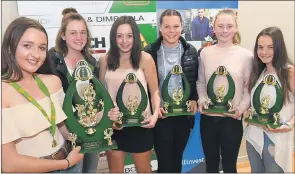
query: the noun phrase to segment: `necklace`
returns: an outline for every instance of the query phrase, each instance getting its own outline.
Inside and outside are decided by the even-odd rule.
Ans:
[[[165,61],[166,59],[168,63],[172,65],[177,64],[175,63],[181,59],[181,45],[179,45],[178,52],[178,58],[170,59],[172,58],[168,59],[170,58],[165,58],[165,56],[163,44],[161,44],[162,58],[163,56],[164,71],[165,77],[167,76],[166,67],[166,61]]]
[[[51,113],[51,118],[48,117],[48,115],[40,104],[20,86],[16,82],[8,83],[12,86],[29,101],[41,111],[41,112],[51,125],[51,126],[49,129],[49,131],[53,138],[52,145],[52,147],[56,147],[58,145],[54,137],[56,129],[56,114],[54,104],[51,99],[50,94],[47,88],[44,83],[40,80],[40,78],[35,75],[34,74],[34,79],[35,79],[38,85],[39,89],[48,97],[50,101]]]

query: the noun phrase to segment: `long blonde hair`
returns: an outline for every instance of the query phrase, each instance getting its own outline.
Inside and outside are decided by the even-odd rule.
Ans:
[[[225,14],[233,16],[234,20],[235,20],[236,26],[238,26],[237,21],[237,17],[236,12],[232,9],[223,9],[219,11],[215,17],[214,21],[213,26],[215,26],[215,22],[216,22],[218,16]],[[238,45],[240,44],[241,40],[241,36],[239,32],[240,31],[237,31],[234,36],[232,42],[233,40],[233,44]]]

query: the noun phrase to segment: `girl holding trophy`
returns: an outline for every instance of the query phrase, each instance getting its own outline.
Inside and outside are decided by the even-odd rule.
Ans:
[[[115,104],[119,104],[109,112],[110,119],[114,121],[114,129],[114,133],[112,137],[118,143],[118,150],[111,150],[107,151],[107,155],[110,172],[117,172],[124,173],[124,163],[126,152],[131,153],[136,169],[137,173],[147,172],[151,173],[150,159],[151,161],[151,150],[153,147],[153,139],[152,130],[158,118],[158,113],[160,102],[156,72],[156,68],[152,57],[148,54],[141,51],[141,42],[139,29],[133,17],[129,16],[120,16],[113,24],[110,33],[110,49],[107,54],[99,59],[100,65],[99,80],[104,83]],[[122,110],[119,110],[119,107],[126,108],[130,111],[131,115],[138,110],[143,108],[139,107],[142,102],[147,102],[147,107],[144,108],[143,112],[146,116],[141,126],[126,127],[120,128],[117,125],[123,122],[121,114]],[[129,86],[123,89],[119,86],[128,81],[135,82],[142,85],[139,93],[137,88],[132,88],[135,86]],[[148,91],[151,95],[151,101],[152,107],[149,106],[149,101],[147,97],[143,100],[143,95],[137,96],[141,92],[145,97]],[[117,100],[118,97],[122,97],[121,100]],[[153,114],[151,114],[151,108],[153,109]],[[123,100],[124,104],[119,105]],[[138,119],[134,119],[133,121],[138,121]],[[131,77],[127,75],[132,74]]]
[[[193,119],[197,109],[197,94],[196,87],[198,63],[197,52],[193,45],[186,42],[184,38],[181,37],[182,25],[182,19],[180,14],[177,10],[168,9],[163,12],[160,17],[160,27],[159,25],[161,36],[155,42],[145,47],[144,51],[152,55],[157,67],[159,82],[159,88],[161,88],[161,107],[159,113],[159,119],[154,129],[155,144],[154,144],[158,162],[158,172],[163,173],[181,173],[182,161],[182,155],[188,140],[193,123]],[[179,107],[183,102],[184,108]],[[186,103],[188,103],[188,108],[184,107]],[[173,101],[169,101],[169,98],[173,98]],[[188,96],[185,100],[183,96]],[[169,102],[166,101],[167,97]]]
[[[82,160],[84,155],[79,153],[81,147],[77,147],[72,150],[65,141],[68,136],[68,131],[64,124],[64,120],[68,118],[63,111],[61,106],[64,98],[64,94],[60,80],[54,75],[47,49],[48,45],[48,37],[45,29],[38,21],[23,17],[14,20],[8,27],[3,38],[1,53],[2,61],[1,74],[2,72],[2,168],[2,172],[24,173],[29,172],[35,172],[39,173],[44,172],[82,172],[77,164]]]
[[[279,28],[274,27],[270,27],[262,30],[257,36],[254,51],[254,57],[253,70],[251,76],[249,90],[251,93],[251,107],[249,110],[246,120],[249,123],[245,131],[247,150],[252,172],[257,173],[267,173],[272,172],[277,173],[292,172],[292,164],[294,168],[294,161],[292,162],[294,138],[294,122],[295,118],[294,113],[294,97],[295,93],[294,80],[294,66],[290,60],[289,60],[282,32]]]
[[[63,19],[62,17],[61,26],[58,33],[56,37],[56,46],[50,49],[49,52],[50,56],[53,60],[56,71],[58,76],[61,80],[64,92],[66,93],[73,75],[73,72],[76,67],[77,63],[81,60],[86,60],[92,71],[94,75],[98,76],[98,63],[95,58],[91,56],[90,49],[90,41],[91,35],[85,20],[81,15],[77,13],[76,9],[72,8],[67,8],[62,11]],[[86,153],[83,163],[83,173],[95,173],[97,169],[98,161],[97,153]],[[87,83],[81,82],[78,83],[78,93],[82,96],[83,87],[89,83],[88,81],[84,81]]]
[[[213,28],[217,38],[217,44],[210,46],[204,48],[200,54],[197,87],[199,98],[198,102],[201,114],[200,129],[203,149],[206,161],[206,171],[209,172],[219,173],[220,154],[222,158],[223,172],[237,173],[236,164],[243,133],[243,129],[241,117],[244,112],[249,108],[250,100],[250,96],[248,90],[248,83],[252,65],[252,56],[251,52],[243,48],[238,45],[239,41],[237,38],[238,34],[238,29],[235,12],[230,9],[224,9],[217,14],[215,19]]]

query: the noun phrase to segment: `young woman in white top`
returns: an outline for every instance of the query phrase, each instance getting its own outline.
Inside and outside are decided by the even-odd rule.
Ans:
[[[249,90],[251,93],[251,105],[253,108],[253,103],[252,99],[255,98],[254,92],[266,76],[272,75],[275,79],[282,91],[283,97],[283,104],[282,108],[279,112],[280,117],[279,119],[282,124],[279,128],[274,129],[269,126],[264,127],[252,124],[248,124],[245,131],[247,150],[252,172],[258,173],[273,172],[277,173],[286,172],[292,172],[292,164],[294,168],[294,161],[292,162],[294,139],[294,97],[295,93],[294,80],[294,66],[288,58],[287,52],[282,32],[279,28],[274,27],[270,27],[262,30],[257,36],[254,51],[254,58],[253,69],[251,76]],[[264,85],[259,95],[261,99],[269,95],[269,110],[273,107],[277,100],[277,94],[275,88],[270,85]]]
[[[217,39],[217,43],[218,44],[206,47],[201,51],[200,55],[197,88],[199,98],[198,102],[200,111],[202,113],[200,123],[200,129],[202,144],[206,161],[206,168],[207,172],[219,173],[219,169],[220,155],[222,158],[223,172],[235,173],[237,172],[236,165],[238,155],[243,133],[243,129],[241,117],[245,110],[249,108],[250,102],[250,96],[248,90],[248,82],[253,58],[251,52],[239,46],[238,29],[235,12],[229,9],[224,9],[219,12],[216,17],[214,23],[214,29]],[[219,66],[224,66],[226,70],[231,76],[236,87],[230,89],[235,89],[235,93],[232,100],[233,109],[229,109],[235,114],[223,113],[219,114],[207,112],[208,113],[203,113],[203,108],[205,103],[205,99],[208,97],[207,90],[208,81]],[[224,85],[224,89],[225,95],[229,88],[228,81],[222,76],[215,79],[214,83],[214,87]]]
[[[1,66],[2,79],[2,172],[49,172],[53,171],[58,172],[81,172],[76,164],[83,159],[84,155],[79,153],[80,147],[71,150],[65,142],[65,137],[68,137],[68,132],[63,122],[67,118],[61,107],[63,102],[64,94],[62,88],[61,82],[58,77],[54,75],[50,66],[50,60],[48,57],[48,37],[44,28],[38,21],[23,17],[13,20],[8,27],[5,33],[2,44],[2,68]]]

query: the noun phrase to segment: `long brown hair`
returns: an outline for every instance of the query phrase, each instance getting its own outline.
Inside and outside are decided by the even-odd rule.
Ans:
[[[263,29],[258,35],[255,42],[253,68],[250,77],[251,77],[249,81],[249,90],[250,92],[255,85],[260,75],[266,67],[266,65],[262,62],[258,56],[257,52],[258,48],[258,39],[262,36],[269,36],[272,38],[273,44],[273,49],[274,53],[273,56],[272,65],[275,69],[280,82],[281,83],[284,96],[284,101],[290,101],[288,91],[290,91],[290,87],[288,81],[288,65],[292,65],[292,63],[289,58],[287,52],[282,31],[279,28],[275,27],[270,27]]]
[[[133,45],[131,51],[131,56],[130,58],[131,64],[134,69],[138,69],[139,67],[140,62],[141,58],[141,45],[140,34],[139,29],[133,17],[131,16],[121,16],[114,22],[111,28],[110,35],[110,48],[107,54],[107,65],[108,69],[113,70],[113,71],[120,67],[120,55],[119,50],[116,39],[117,35],[117,30],[119,26],[125,24],[129,24],[132,30],[133,34]]]
[[[17,64],[15,55],[16,53],[17,47],[23,35],[27,30],[27,29],[32,28],[36,29],[42,32],[46,35],[47,43],[47,47],[48,45],[48,36],[46,31],[42,25],[36,20],[25,17],[20,17],[11,22],[5,32],[1,48],[1,66],[2,80],[9,82],[16,82],[22,79],[23,75],[21,69],[18,64]],[[44,74],[55,74],[55,71],[54,71],[52,62],[49,57],[48,50],[46,47],[46,57],[44,62],[41,67],[37,70],[37,73]]]
[[[60,55],[65,56],[68,54],[68,48],[65,41],[61,37],[65,34],[67,26],[68,26],[69,22],[74,21],[81,21],[85,24],[87,32],[87,41],[84,47],[81,52],[85,57],[86,60],[90,58],[91,56],[90,50],[91,46],[91,35],[89,29],[85,20],[77,11],[75,8],[65,8],[62,12],[63,17],[61,22],[61,26],[57,35],[55,43],[56,44],[55,49]]]

